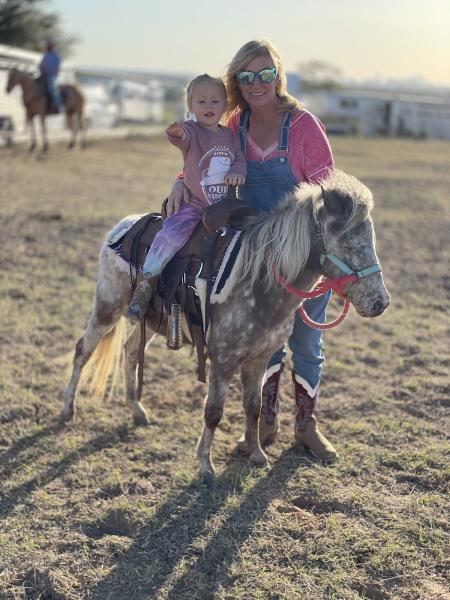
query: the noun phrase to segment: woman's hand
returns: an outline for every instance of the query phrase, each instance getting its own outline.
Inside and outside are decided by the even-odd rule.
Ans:
[[[166,133],[172,137],[179,139],[182,139],[185,135],[185,133],[182,124],[178,122],[174,122],[166,129]]]
[[[235,186],[242,185],[245,183],[245,177],[241,175],[237,174],[227,174],[224,179],[225,183],[231,186]]]
[[[171,191],[169,194],[166,205],[166,213],[167,217],[178,212],[182,201],[188,203],[190,200],[189,190],[184,184],[183,179],[177,179],[174,183]]]

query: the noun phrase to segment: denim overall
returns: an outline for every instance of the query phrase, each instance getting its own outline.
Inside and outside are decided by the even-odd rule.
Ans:
[[[288,161],[289,130],[291,118],[290,112],[284,117],[280,131],[278,151],[280,156],[274,159],[263,161],[247,160],[247,174],[245,184],[239,188],[239,197],[250,205],[258,212],[267,212],[273,209],[287,192],[292,191],[299,183],[294,176]],[[293,331],[288,341],[292,354],[293,367],[296,374],[301,380],[310,395],[314,395],[319,384],[322,365],[324,358],[322,351],[322,331],[313,329],[305,325],[296,312],[294,322]],[[318,322],[325,322],[326,310],[330,294],[309,300],[305,304],[306,311],[311,318]],[[242,113],[238,130],[242,151],[246,156],[247,134],[250,112],[249,110]],[[269,368],[284,361],[286,354],[284,345],[273,355],[268,364]]]

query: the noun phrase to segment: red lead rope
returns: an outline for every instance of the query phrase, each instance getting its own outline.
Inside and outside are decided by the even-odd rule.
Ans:
[[[274,274],[279,284],[283,287],[290,293],[303,300],[317,297],[324,295],[327,291],[332,290],[339,296],[344,299],[344,305],[341,314],[336,320],[329,323],[319,323],[309,318],[304,309],[303,305],[303,301],[298,308],[298,312],[302,320],[309,326],[313,328],[323,330],[335,327],[343,321],[348,312],[350,304],[344,290],[347,285],[358,280],[357,275],[347,275],[337,278],[328,278],[323,280],[310,292],[306,292],[298,289],[285,281],[278,272],[274,268]]]

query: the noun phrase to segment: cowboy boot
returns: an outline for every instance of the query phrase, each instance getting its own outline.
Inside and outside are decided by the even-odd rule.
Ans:
[[[306,448],[319,459],[326,463],[331,463],[335,461],[337,457],[337,453],[335,448],[319,430],[314,413],[317,394],[311,396],[304,387],[298,380],[294,372],[292,372],[292,377],[294,385],[295,399],[297,410],[295,422],[295,439],[297,444]]]
[[[268,446],[275,442],[279,429],[279,425],[277,415],[279,411],[278,392],[280,378],[284,368],[284,363],[279,363],[269,368],[266,373],[266,378],[262,388],[262,401],[260,418],[259,423],[259,436],[261,446]]]
[[[148,305],[154,290],[152,283],[153,276],[147,275],[141,272],[138,276],[136,287],[131,301],[125,312],[124,316],[136,321],[142,321],[147,311]]]

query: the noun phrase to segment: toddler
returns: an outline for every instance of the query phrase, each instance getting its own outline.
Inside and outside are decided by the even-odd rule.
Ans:
[[[246,160],[241,150],[238,136],[229,128],[221,125],[220,121],[227,107],[227,97],[223,80],[205,74],[194,78],[189,84],[187,90],[187,104],[189,111],[195,115],[195,121],[187,121],[171,124],[166,131],[169,141],[181,150],[184,161],[183,174],[184,182],[190,193],[190,202],[182,204],[178,212],[165,219],[162,228],[156,235],[144,262],[142,273],[138,277],[137,286],[131,302],[126,311],[125,316],[135,320],[142,320],[153,292],[155,278],[160,275],[166,265],[187,241],[200,221],[205,207],[225,198],[229,186],[241,185],[245,182],[246,170]]]

